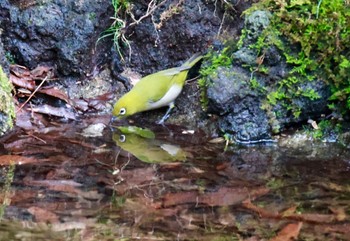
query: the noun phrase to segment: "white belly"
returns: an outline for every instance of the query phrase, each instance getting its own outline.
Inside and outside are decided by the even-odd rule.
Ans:
[[[182,91],[182,87],[178,85],[174,84],[163,97],[159,100],[155,102],[151,103],[149,103],[149,108],[147,109],[154,109],[159,108],[164,106],[168,106],[172,103],[174,102],[174,101]]]

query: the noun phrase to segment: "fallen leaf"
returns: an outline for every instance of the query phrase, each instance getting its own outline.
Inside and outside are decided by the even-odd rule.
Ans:
[[[58,216],[54,213],[44,209],[37,207],[33,206],[33,207],[28,208],[28,212],[32,214],[35,218],[37,222],[46,222],[55,223],[59,221],[59,220]]]
[[[214,192],[209,192],[203,193],[193,192],[171,193],[166,194],[163,201],[163,205],[166,207],[181,204],[189,203],[204,204],[212,206],[225,206],[234,205],[240,203],[249,197],[253,199],[259,196],[265,195],[270,190],[264,187],[253,189],[251,190],[247,188],[229,187],[221,187],[218,191]]]
[[[283,211],[282,215],[285,216],[289,216],[295,214],[296,210],[298,206],[296,205],[295,205],[291,207],[284,211]]]
[[[347,217],[346,212],[344,207],[329,207],[329,208],[332,212],[332,213],[336,215],[336,220],[339,221],[344,221],[346,218]]]
[[[67,94],[61,90],[55,87],[51,87],[53,86],[49,87],[45,87],[37,91],[40,93],[42,93],[50,96],[55,97],[64,101],[68,103],[68,99],[69,99]]]
[[[35,78],[44,78],[48,75],[47,74],[53,71],[53,68],[48,66],[39,66],[41,65],[38,66],[34,69],[30,71],[31,75]]]
[[[283,215],[276,212],[273,212],[257,206],[250,202],[250,200],[247,200],[242,203],[242,206],[254,212],[258,213],[260,217],[265,218],[286,219],[300,221],[314,223],[330,223],[336,220],[336,216],[332,215],[324,214],[309,213],[299,214],[291,214],[287,216],[283,216]]]
[[[86,111],[89,109],[88,102],[82,99],[72,99],[68,101],[70,102],[69,103],[77,109],[85,112]]]
[[[76,117],[74,113],[70,111],[66,108],[62,107],[55,107],[48,105],[44,104],[46,105],[43,105],[32,108],[30,109],[34,112],[36,112],[53,116],[67,118],[67,119],[76,120]]]
[[[177,205],[179,205],[189,203],[197,203],[199,200],[199,196],[198,192],[192,191],[190,192],[171,193],[166,194],[163,199],[163,206],[166,207]]]
[[[272,241],[288,241],[297,240],[298,237],[301,229],[302,227],[302,222],[298,222],[300,223],[294,223],[288,224],[279,232],[278,232],[277,236],[269,240]]]
[[[343,224],[338,224],[330,225],[326,227],[322,227],[322,230],[324,233],[335,232],[346,234],[349,234],[350,236],[350,223],[341,223]]]
[[[102,95],[98,96],[94,98],[86,99],[87,103],[88,101],[88,106],[97,110],[102,110],[106,108],[105,106],[107,101],[113,100],[114,96],[114,93],[110,92],[109,92]]]
[[[9,78],[12,84],[16,86],[24,88],[30,90],[34,90],[36,87],[35,81],[30,77],[19,77],[15,75],[10,74],[10,76]]]

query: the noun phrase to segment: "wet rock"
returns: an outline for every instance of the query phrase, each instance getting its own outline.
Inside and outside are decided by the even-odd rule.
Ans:
[[[319,98],[314,100],[306,97],[300,97],[292,99],[292,104],[301,110],[300,116],[296,117],[293,114],[280,104],[278,104],[272,109],[280,115],[277,118],[282,127],[289,126],[295,123],[306,123],[307,120],[312,119],[319,119],[323,115],[330,113],[327,106],[329,97],[331,96],[331,91],[329,86],[325,82],[320,80],[310,82],[301,83],[298,88],[305,90],[309,89],[313,89],[319,96]]]
[[[207,48],[216,39],[221,23],[227,34],[234,34],[242,24],[242,20],[240,20],[240,9],[229,18],[223,19],[223,15],[225,11],[225,4],[217,3],[217,1],[211,1],[195,0],[193,1],[168,1],[163,5],[156,9],[152,16],[144,19],[141,23],[127,28],[126,35],[130,42],[131,46],[131,60],[130,67],[139,69],[143,75],[151,73],[160,70],[180,65],[183,60],[187,59],[196,52],[204,52]],[[132,10],[137,18],[142,16],[147,8],[148,2],[138,1],[134,3]],[[239,3],[236,8],[244,6],[248,3]],[[128,56],[128,49],[124,47],[125,56]],[[127,24],[132,24],[133,20],[129,19]],[[235,26],[234,28],[227,26]]]
[[[71,0],[65,1],[53,0],[55,1],[16,1],[2,0],[0,4],[0,26],[3,30],[3,38],[6,49],[15,56],[16,62],[30,68],[45,64],[57,67],[58,74],[79,76],[90,71],[93,65],[96,64],[100,52],[97,50],[94,54],[95,45],[100,33],[107,28],[110,16],[112,15],[110,2],[101,0],[75,1]]]
[[[295,124],[305,123],[310,118],[320,118],[322,114],[327,113],[327,101],[331,94],[330,89],[324,81],[318,80],[314,81],[300,80],[296,89],[305,90],[311,90],[320,97],[315,99],[300,95],[293,98],[287,103],[283,101],[279,101],[274,105],[270,104],[267,99],[267,93],[278,90],[285,91],[291,91],[286,88],[279,85],[280,81],[287,77],[292,67],[287,64],[284,55],[276,46],[272,45],[266,47],[263,52],[259,52],[250,45],[254,45],[264,30],[269,26],[271,14],[267,11],[255,11],[245,19],[245,28],[246,36],[244,39],[242,47],[232,54],[232,66],[218,69],[208,77],[209,86],[207,90],[207,94],[209,102],[209,112],[214,113],[220,116],[218,122],[219,127],[222,132],[228,134],[232,134],[233,138],[239,142],[250,143],[254,143],[258,141],[269,141],[273,133],[278,133],[288,127]],[[290,108],[286,108],[287,105],[291,106],[300,111],[300,115],[296,116]],[[262,63],[268,71],[259,73],[258,69]],[[263,59],[259,64],[259,58]]]
[[[209,107],[208,111],[220,115],[218,122],[220,130],[225,133],[232,134],[237,141],[242,142],[259,141],[263,139],[270,139],[270,129],[266,113],[260,108],[261,102],[263,96],[257,91],[252,91],[249,85],[249,73],[242,68],[235,66],[236,67],[224,68],[220,67],[214,75],[210,76],[210,82],[211,84],[207,91],[207,95],[209,102]]]
[[[253,12],[253,13],[246,17],[245,23],[245,27],[248,31],[247,30],[247,35],[244,41],[244,45],[248,45],[256,42],[256,41],[264,29],[266,29],[270,24],[271,12],[267,11],[258,10]]]

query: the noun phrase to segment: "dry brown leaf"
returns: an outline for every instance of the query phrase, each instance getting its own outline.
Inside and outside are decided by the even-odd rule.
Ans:
[[[58,216],[54,213],[44,209],[37,207],[33,206],[29,208],[28,207],[28,212],[32,214],[35,218],[37,222],[47,222],[54,223],[59,222],[59,220]]]
[[[287,209],[282,212],[282,216],[289,216],[295,214],[296,210],[298,206],[296,205],[293,206]]]
[[[345,223],[341,224],[327,225],[326,227],[322,227],[322,230],[324,233],[335,232],[346,234],[349,234],[350,236],[350,223]]]
[[[45,105],[38,106],[31,109],[34,112],[36,112],[53,116],[65,118],[73,120],[76,120],[76,117],[74,113],[70,111],[66,108],[62,107],[55,107],[48,105],[45,104]]]
[[[67,94],[61,90],[55,87],[45,87],[37,91],[40,93],[42,93],[50,96],[55,97],[64,101],[68,103],[68,99],[69,99]]]
[[[19,77],[15,75],[12,74],[11,73],[9,78],[12,84],[16,86],[24,88],[30,90],[34,90],[36,87],[35,81],[30,77]]]
[[[336,215],[336,220],[338,221],[342,221],[346,219],[347,215],[346,216],[346,211],[344,207],[329,207],[329,208],[332,212],[332,213]]]
[[[283,215],[278,213],[266,210],[263,208],[257,206],[250,202],[250,200],[247,200],[242,203],[243,207],[244,207],[254,212],[258,213],[260,217],[265,218],[287,219],[292,220],[315,223],[330,223],[337,219],[334,215],[322,214],[307,213],[301,214],[291,214],[287,216],[283,216]]]
[[[52,67],[44,66],[37,66],[36,68],[30,71],[30,73],[33,77],[34,78],[44,78],[46,77],[48,73],[53,71],[53,68]]]
[[[249,197],[253,199],[259,196],[265,195],[270,190],[264,187],[263,187],[250,190],[246,188],[230,187],[221,187],[218,191],[214,192],[208,192],[204,193],[192,192],[170,193],[165,195],[163,205],[166,207],[174,205],[189,203],[204,204],[211,206],[227,206],[237,204],[241,202]]]
[[[72,99],[68,102],[77,109],[85,112],[86,111],[89,109],[88,102],[82,99]]]
[[[300,231],[302,227],[302,222],[297,223],[288,224],[279,232],[278,232],[277,236],[269,240],[272,241],[290,241],[295,240],[298,238]]]

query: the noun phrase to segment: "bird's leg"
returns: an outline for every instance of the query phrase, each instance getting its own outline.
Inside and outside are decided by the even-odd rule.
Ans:
[[[169,107],[165,114],[160,121],[157,122],[157,124],[159,124],[163,125],[166,119],[167,120],[169,118],[171,110],[175,107],[175,105],[173,101],[172,103],[170,103]]]

